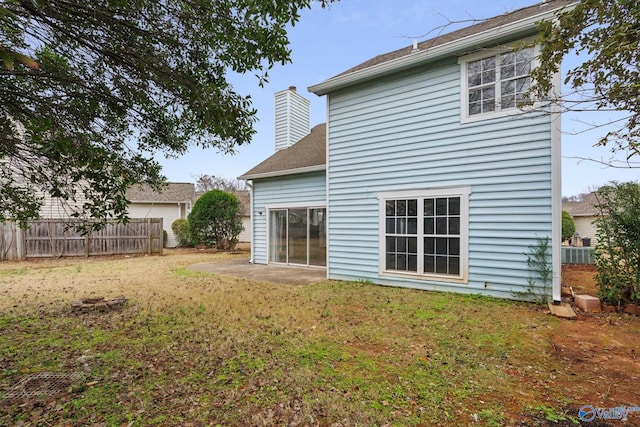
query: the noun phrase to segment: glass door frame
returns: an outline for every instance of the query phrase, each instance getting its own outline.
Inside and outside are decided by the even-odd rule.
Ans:
[[[303,204],[272,205],[266,207],[267,236],[267,264],[275,264],[297,266],[303,266],[313,268],[326,268],[327,258],[327,209],[325,205],[321,204],[308,204]],[[306,263],[300,263],[290,262],[290,253],[289,249],[290,239],[289,233],[290,229],[289,223],[290,217],[290,210],[300,210],[302,209],[306,210]],[[310,264],[311,253],[310,242],[311,225],[310,216],[312,210],[323,210],[323,218],[324,228],[323,232],[324,256],[323,265]],[[272,230],[272,213],[286,211],[286,229],[284,238],[286,261],[273,261],[272,257],[274,249],[272,246],[273,241]]]

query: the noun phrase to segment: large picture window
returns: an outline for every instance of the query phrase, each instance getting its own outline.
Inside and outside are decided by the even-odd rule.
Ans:
[[[437,277],[444,280],[462,281],[466,279],[468,212],[468,188],[441,190],[428,190],[416,192],[384,193],[380,195],[381,223],[381,260],[383,264],[380,271],[384,274],[409,274],[425,277]]]
[[[509,110],[517,111],[518,103],[524,100],[524,96],[529,89],[531,81],[530,74],[534,58],[534,48],[525,48],[517,50],[482,56],[474,55],[461,61],[463,72],[462,90],[464,111],[463,115],[467,118],[481,117],[488,115],[498,115]]]

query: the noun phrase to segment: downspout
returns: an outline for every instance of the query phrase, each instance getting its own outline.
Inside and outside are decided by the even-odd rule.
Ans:
[[[561,109],[559,103],[552,100],[550,108],[551,128],[551,175],[552,197],[552,234],[551,238],[552,246],[552,296],[553,304],[557,305],[561,304],[561,238],[562,233],[561,224],[562,194],[561,171]],[[553,80],[555,91],[553,98],[560,99],[561,77],[558,71],[554,76]]]
[[[326,274],[326,278],[329,279],[331,267],[329,260],[330,260],[330,217],[331,219],[330,210],[330,174],[329,150],[330,132],[330,95],[326,93],[326,121],[325,162],[325,238],[326,252],[325,256]]]
[[[251,231],[250,236],[251,240],[250,243],[250,248],[251,256],[249,262],[250,264],[254,264],[254,232],[255,228],[254,223],[255,213],[253,205],[253,184],[252,180],[245,180],[245,183],[249,189],[250,203],[250,215]]]

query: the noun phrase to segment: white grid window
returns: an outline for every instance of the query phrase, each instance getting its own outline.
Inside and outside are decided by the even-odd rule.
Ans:
[[[467,117],[472,117],[501,112],[517,108],[519,102],[523,101],[524,97],[530,86],[530,75],[534,54],[533,48],[526,48],[515,51],[511,51],[469,60],[461,62],[464,71],[463,90],[463,99]]]
[[[428,278],[447,280],[464,281],[466,277],[468,214],[468,188],[440,190],[427,190],[415,192],[380,193],[381,225],[381,274],[408,274]]]
[[[460,244],[461,232],[460,223],[461,203],[460,196],[448,197],[424,198],[424,273],[446,274],[460,276]]]

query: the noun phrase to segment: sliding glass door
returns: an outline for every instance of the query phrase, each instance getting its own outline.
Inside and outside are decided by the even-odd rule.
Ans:
[[[308,210],[309,224],[308,240],[309,256],[309,265],[322,266],[326,266],[326,228],[325,208],[312,208]]]
[[[288,263],[295,264],[308,264],[307,232],[308,225],[307,216],[307,209],[288,209]]]
[[[288,209],[274,209],[269,211],[270,230],[269,234],[270,262],[316,266],[326,266],[326,208],[290,208]]]
[[[287,263],[287,209],[279,210],[270,211],[270,262],[278,262]]]

